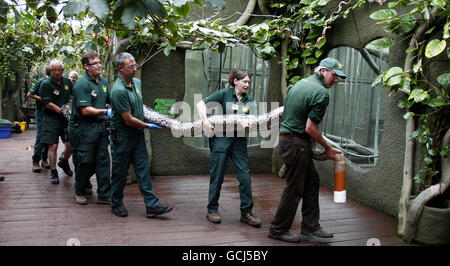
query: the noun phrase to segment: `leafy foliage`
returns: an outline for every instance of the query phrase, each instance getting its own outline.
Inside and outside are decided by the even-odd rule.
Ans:
[[[373,85],[381,82],[385,86],[390,87],[391,92],[402,92],[404,96],[398,103],[399,108],[407,108],[404,119],[410,119],[419,118],[419,125],[412,135],[415,141],[420,144],[423,149],[424,165],[413,179],[418,183],[429,186],[438,180],[440,156],[447,154],[449,147],[439,144],[447,127],[443,113],[450,105],[450,99],[448,91],[450,73],[445,73],[439,76],[437,80],[429,81],[424,73],[424,65],[425,59],[432,59],[440,55],[445,50],[449,36],[448,30],[450,26],[448,19],[450,8],[447,1],[436,0],[430,1],[406,1],[401,0],[389,3],[389,8],[373,12],[370,17],[375,20],[379,20],[378,24],[384,24],[387,32],[409,38],[416,38],[414,31],[418,26],[417,16],[428,22],[428,27],[425,35],[431,34],[437,27],[442,29],[442,38],[428,41],[416,40],[415,46],[410,47],[404,52],[411,55],[412,68],[408,70],[397,67],[392,67],[377,78]],[[370,45],[379,49],[390,47],[396,44],[393,38],[388,37],[372,41]],[[398,6],[411,6],[411,12],[398,16],[397,11],[393,9]],[[445,25],[440,25],[439,17],[446,18]],[[436,17],[431,16],[430,8],[435,9]],[[450,59],[448,52],[446,59]]]

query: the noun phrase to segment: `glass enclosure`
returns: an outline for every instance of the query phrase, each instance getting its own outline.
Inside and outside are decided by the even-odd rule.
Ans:
[[[371,86],[376,77],[382,72],[387,69],[387,64],[386,60],[388,51],[363,49],[359,50],[347,47],[341,47],[331,50],[328,56],[338,59],[344,66],[343,70],[347,77],[345,80],[340,79],[339,83],[335,85],[330,91],[330,102],[324,120],[320,125],[320,129],[324,134],[328,141],[333,143],[344,152],[347,158],[358,165],[363,168],[369,168],[375,166],[378,155],[378,149],[383,133],[382,88],[380,84],[374,87]]]
[[[185,70],[185,79],[186,85],[184,101],[191,107],[192,112],[191,116],[193,121],[200,119],[194,106],[200,100],[218,90],[229,87],[228,82],[229,73],[235,70],[246,70],[251,77],[251,84],[247,93],[253,97],[256,103],[262,102],[266,102],[267,88],[269,73],[269,62],[257,57],[253,51],[247,46],[239,45],[235,47],[227,47],[222,54],[210,51],[211,50],[195,51],[190,50],[186,51]],[[202,137],[184,138],[184,143],[204,148],[208,147],[208,142],[207,137]],[[261,142],[259,136],[248,138],[248,146],[257,145]],[[211,113],[214,114],[214,109]]]

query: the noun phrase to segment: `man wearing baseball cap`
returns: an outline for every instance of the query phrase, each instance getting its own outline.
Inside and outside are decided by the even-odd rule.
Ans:
[[[268,237],[288,242],[300,242],[302,238],[312,241],[327,238],[332,238],[333,234],[323,230],[319,223],[319,176],[315,168],[312,156],[312,140],[316,141],[325,148],[325,155],[327,159],[335,160],[335,155],[341,152],[328,144],[317,127],[322,120],[329,102],[329,94],[328,89],[346,75],[342,72],[343,66],[339,61],[333,58],[326,58],[321,61],[314,71],[314,75],[308,77],[297,82],[289,91],[285,101],[284,111],[280,128],[280,135],[278,149],[279,155],[286,166],[285,177],[287,184],[283,192],[277,212],[271,223]],[[299,203],[303,198],[302,210],[301,234],[289,231],[293,223]]]

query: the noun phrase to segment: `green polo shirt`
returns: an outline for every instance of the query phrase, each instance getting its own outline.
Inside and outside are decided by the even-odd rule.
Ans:
[[[70,80],[66,77],[62,77],[61,84],[56,83],[51,77],[43,81],[39,89],[39,94],[42,98],[42,103],[45,107],[45,105],[51,102],[60,107],[65,104],[69,102],[72,94],[72,84]],[[47,113],[48,109],[45,109]]]
[[[296,133],[300,134],[305,133],[306,123],[308,118],[318,125],[322,120],[325,114],[329,101],[329,93],[322,79],[320,79],[316,74],[299,81],[290,89],[286,98],[280,129],[280,133],[285,134],[289,134]]]
[[[36,81],[36,82],[32,87],[29,92],[30,94],[40,96],[39,94],[39,90],[41,83],[48,78],[44,77]],[[44,107],[42,103],[42,101],[39,101],[35,100],[36,106],[36,110],[41,111],[42,111]]]
[[[130,88],[120,76],[115,82],[111,90],[110,100],[112,108],[111,125],[112,128],[116,128],[120,132],[128,136],[135,136],[141,134],[144,130],[141,128],[136,128],[127,126],[123,120],[120,114],[130,111],[132,116],[144,122],[143,105],[141,85],[141,81],[137,78],[133,78],[131,87]]]
[[[105,109],[108,102],[109,104],[109,96],[110,92],[109,87],[107,81],[103,77],[99,76],[98,79],[98,83],[86,72],[75,84],[73,91],[72,119],[89,120],[105,120],[105,115],[99,115],[95,117],[88,117],[82,116],[80,109],[82,107],[93,107],[97,109]]]
[[[235,88],[228,88],[226,89],[222,89],[213,93],[209,96],[204,98],[203,100],[205,104],[212,103],[216,102],[221,105],[222,109],[222,114],[251,114],[256,115],[256,106],[253,101],[253,99],[250,95],[246,94],[242,97],[240,101],[238,101],[235,91]],[[210,107],[214,107],[212,104]]]

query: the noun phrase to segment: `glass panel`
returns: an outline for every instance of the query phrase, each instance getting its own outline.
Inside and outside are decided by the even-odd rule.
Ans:
[[[252,79],[248,92],[254,99],[258,103],[267,101],[267,89],[269,74],[269,61],[265,61],[257,57],[253,51],[247,46],[239,45],[234,47],[227,47],[223,53],[221,54],[208,50],[200,51],[194,51],[190,50],[186,51],[185,70],[185,77],[186,87],[184,100],[191,108],[192,112],[191,116],[193,121],[200,119],[194,106],[200,100],[218,90],[229,87],[228,82],[229,73],[235,70],[246,70]],[[184,143],[195,146],[204,148],[208,147],[208,139],[204,136],[202,137],[184,138]],[[260,135],[256,137],[248,137],[248,146],[260,145]]]
[[[338,59],[344,66],[343,72],[348,76],[345,80],[340,80],[330,91],[330,101],[324,121],[320,124],[320,128],[326,138],[341,149],[349,160],[363,168],[369,168],[375,166],[378,155],[378,146],[381,140],[383,132],[383,114],[381,109],[382,99],[382,88],[380,84],[372,88],[371,85],[379,73],[387,69],[387,64],[383,59],[383,55],[387,51],[371,51],[364,49],[359,51],[348,47],[341,47],[331,50],[328,56]]]

